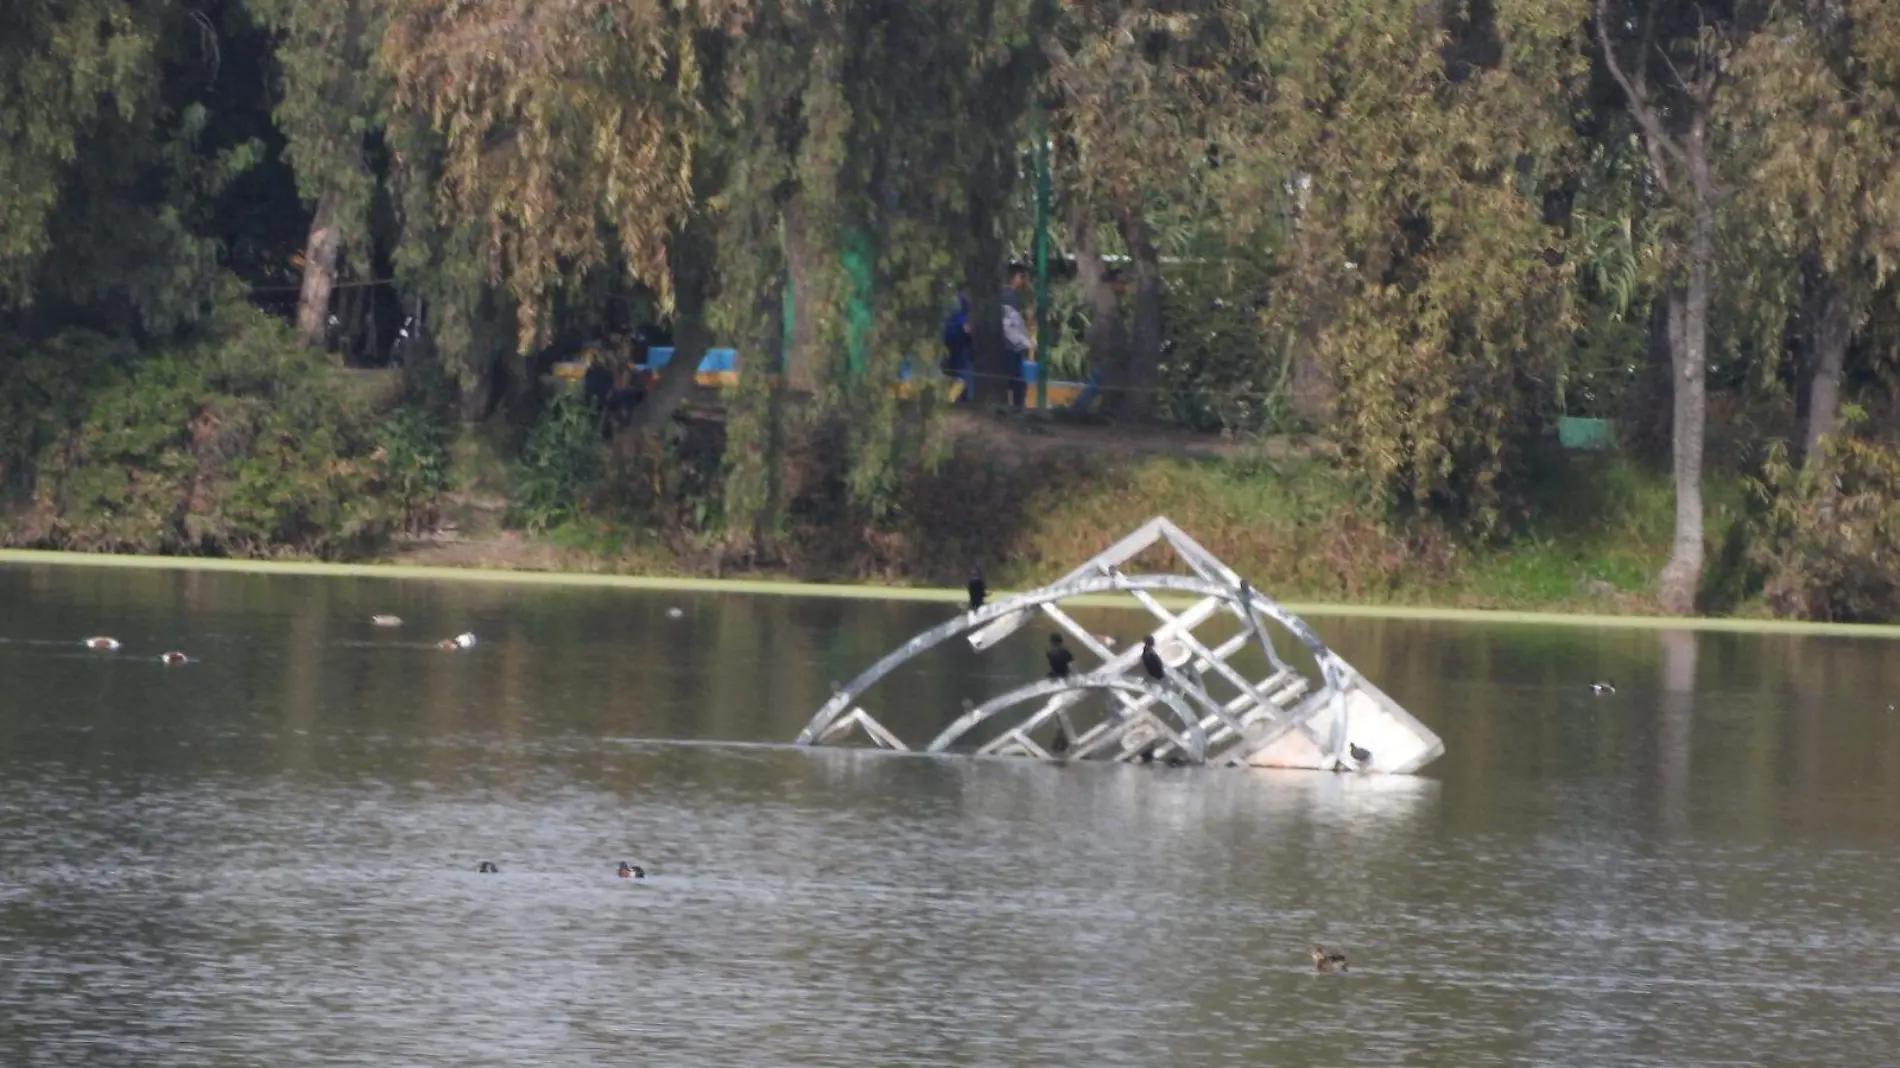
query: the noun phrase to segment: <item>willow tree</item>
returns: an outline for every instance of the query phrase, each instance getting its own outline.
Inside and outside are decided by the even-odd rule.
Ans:
[[[1151,414],[1163,346],[1161,261],[1151,213],[1199,224],[1216,214],[1208,182],[1243,110],[1256,105],[1262,93],[1253,51],[1257,6],[1234,0],[1092,0],[1064,5],[1057,31],[1048,37],[1050,125],[1057,133],[1056,171],[1069,218],[1069,235],[1080,277],[1091,301],[1090,348],[1112,411],[1140,421]],[[1097,233],[1104,219],[1116,230],[1134,266],[1133,327],[1122,338],[1116,296],[1106,279]]]
[[[1900,11],[1873,0],[1809,0],[1778,6],[1761,28],[1736,47],[1728,62],[1733,85],[1718,107],[1729,181],[1722,207],[1733,267],[1725,279],[1775,350],[1786,333],[1798,338],[1797,370],[1805,400],[1801,441],[1803,458],[1816,454],[1821,439],[1837,432],[1848,352],[1860,336],[1900,257],[1900,138]]]
[[[788,494],[788,439],[807,426],[827,364],[840,348],[835,254],[838,130],[847,117],[839,115],[834,19],[819,4],[759,4],[725,63],[731,107],[705,137],[727,155],[720,246],[746,252],[720,260],[716,324],[745,355],[746,368],[728,411],[723,494],[724,524],[743,547],[764,551],[776,541]]]
[[[1062,6],[1055,0],[964,0],[928,6],[930,34],[916,39],[909,75],[891,82],[890,88],[929,119],[904,130],[913,147],[904,155],[922,199],[936,219],[935,230],[958,261],[973,328],[978,400],[1007,400],[1008,381],[1015,373],[1013,358],[1003,341],[1001,287],[1011,193],[1020,175],[1034,97],[1048,62],[1044,48]]]
[[[381,66],[373,61],[384,34],[383,6],[360,0],[248,0],[277,36],[275,51],[282,83],[274,118],[287,143],[286,153],[312,216],[305,247],[296,328],[303,343],[317,348],[325,344],[328,313],[340,264],[353,255],[359,265],[367,262],[370,206],[379,181],[369,165],[367,140],[381,130],[388,86]]]
[[[48,224],[66,189],[66,180],[88,139],[113,116],[125,123],[143,119],[156,98],[157,13],[115,0],[82,3],[24,0],[0,7],[0,186],[8,191],[0,201],[0,307],[18,307],[32,300],[34,272],[53,246]]]
[[[159,340],[198,320],[228,280],[214,235],[217,200],[232,180],[256,164],[262,148],[228,116],[250,105],[224,84],[223,48],[234,39],[232,28],[188,4],[82,0],[58,3],[23,0],[0,7],[0,197],[0,323],[39,336],[70,326]],[[226,12],[224,19],[241,23],[241,12]]]
[[[846,479],[853,503],[873,519],[883,515],[895,496],[901,463],[917,458],[918,428],[900,421],[890,382],[902,361],[937,351],[946,275],[961,274],[975,330],[979,398],[1003,395],[1012,371],[1001,334],[1001,287],[1009,194],[1016,177],[1035,88],[1046,64],[1040,42],[1056,18],[1057,0],[984,0],[939,4],[885,4],[864,0],[854,5],[840,56],[840,86],[852,120],[841,130],[838,179],[846,236],[870,254],[865,273],[877,296],[858,327],[861,362],[835,395],[855,461]]]
[[[716,278],[717,157],[698,150],[709,110],[723,105],[716,70],[749,5],[743,0],[711,0],[696,4],[631,5],[592,0],[520,0],[475,6],[448,0],[401,0],[390,5],[380,61],[390,74],[394,102],[425,117],[439,139],[438,221],[446,231],[472,226],[484,271],[514,306],[515,347],[525,354],[545,337],[555,294],[592,271],[617,263],[631,282],[653,289],[676,315],[676,356],[636,417],[639,428],[656,426],[683,400],[708,341],[706,317]]]
[[[726,505],[727,528],[741,544],[767,549],[794,498],[840,522],[874,522],[888,512],[906,466],[927,459],[928,418],[905,418],[890,387],[904,359],[934,352],[946,281],[964,275],[980,330],[987,320],[999,356],[1003,212],[1038,55],[1034,31],[1053,17],[1049,0],[929,5],[860,2],[758,4],[724,64],[733,95],[727,119],[713,139],[729,157],[721,278],[722,303],[729,328],[761,369],[777,354],[782,375],[746,374],[728,418]]]
[[[1580,149],[1570,124],[1587,70],[1582,10],[1535,0],[1496,3],[1476,23],[1406,0],[1298,1],[1273,5],[1260,38],[1260,63],[1268,74],[1266,101],[1245,141],[1236,146],[1234,204],[1263,221],[1289,220],[1303,254],[1289,257],[1271,295],[1279,318],[1306,326],[1307,345],[1337,397],[1331,432],[1364,480],[1388,503],[1452,510],[1482,532],[1496,529],[1505,517],[1506,475],[1547,408],[1552,355],[1569,342],[1571,269],[1563,254],[1564,236],[1544,218],[1543,195],[1575,165]]]
[[[0,188],[7,190],[0,202],[0,309],[17,310],[35,302],[39,271],[58,243],[56,214],[71,196],[76,180],[100,161],[91,151],[115,135],[146,145],[159,106],[160,56],[167,18],[183,18],[181,10],[104,0],[76,3],[26,0],[0,8]]]

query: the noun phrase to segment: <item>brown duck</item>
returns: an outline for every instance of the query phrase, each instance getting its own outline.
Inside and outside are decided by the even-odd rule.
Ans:
[[[1335,953],[1327,953],[1322,947],[1314,946],[1309,950],[1317,971],[1324,972],[1338,971],[1343,972],[1347,970],[1347,959],[1343,954]]]

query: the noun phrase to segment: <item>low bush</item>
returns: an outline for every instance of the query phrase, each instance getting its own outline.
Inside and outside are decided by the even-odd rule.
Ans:
[[[530,531],[542,532],[585,516],[603,485],[607,452],[602,436],[599,412],[581,398],[572,394],[555,399],[529,433],[520,457],[513,467],[510,521]]]
[[[1841,435],[1826,440],[1797,470],[1784,443],[1772,446],[1760,477],[1751,483],[1764,506],[1751,525],[1750,557],[1764,574],[1763,598],[1777,615],[1827,621],[1870,622],[1900,619],[1900,445],[1859,435],[1856,419],[1850,418]]]
[[[36,357],[9,364],[4,395],[17,396],[14,381],[49,376],[48,362],[79,351],[95,353],[88,361],[67,363],[53,379],[59,402],[26,433],[11,433],[2,445],[16,464],[31,454],[32,505],[7,540],[90,551],[223,555],[295,554],[334,557],[369,549],[396,531],[417,526],[432,513],[446,467],[439,438],[422,431],[422,415],[383,412],[339,386],[328,359],[296,344],[284,324],[244,305],[220,307],[187,341],[140,358],[123,357],[81,334],[56,338]]]

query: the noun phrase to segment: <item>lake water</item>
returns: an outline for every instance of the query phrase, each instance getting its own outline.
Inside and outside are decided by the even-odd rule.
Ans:
[[[1314,619],[1327,641],[1444,738],[1448,754],[1415,778],[934,759],[784,747],[838,680],[950,611],[946,605],[0,566],[0,1063],[8,1066],[569,1065],[1406,1065],[1872,1065],[1892,1062],[1900,1020],[1900,647],[1871,640]],[[1034,633],[984,656],[949,648],[872,692],[868,706],[940,718],[1041,668]],[[1315,941],[1350,955],[1349,974],[1315,975],[1304,952]],[[451,655],[426,643],[467,629],[482,643]],[[115,655],[80,648],[96,632],[126,642]],[[1095,613],[1095,629],[1140,628],[1139,618]],[[613,878],[622,859],[649,870],[644,885]],[[1620,693],[1594,699],[1584,684],[1607,675]],[[378,611],[410,621],[396,632],[368,625]],[[171,647],[197,659],[169,669],[154,658]]]

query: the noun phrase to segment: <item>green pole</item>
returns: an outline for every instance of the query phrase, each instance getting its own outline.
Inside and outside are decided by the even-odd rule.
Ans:
[[[793,285],[788,275],[783,288],[782,299],[782,325],[781,348],[777,368],[777,374],[785,375],[790,367],[790,360],[796,341],[796,299]]]
[[[862,375],[867,363],[868,343],[872,328],[875,280],[874,249],[870,233],[860,226],[847,231],[842,257],[844,270],[849,282],[846,315],[846,351],[848,372],[853,379]]]
[[[1048,277],[1050,236],[1049,229],[1052,204],[1052,187],[1050,149],[1044,112],[1038,105],[1035,126],[1037,139],[1035,152],[1036,188],[1036,217],[1034,241],[1035,278],[1037,313],[1037,337],[1036,408],[1046,410],[1049,372],[1049,354],[1053,338]]]

